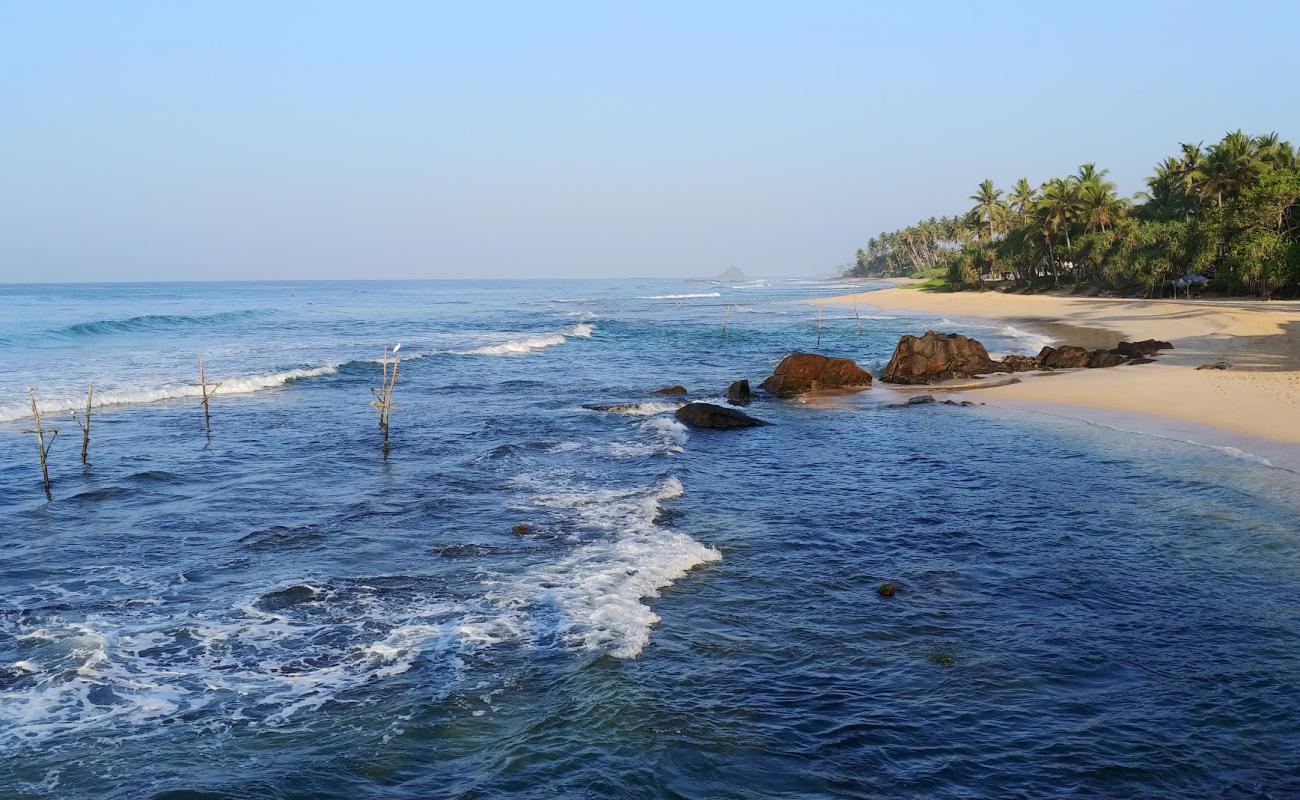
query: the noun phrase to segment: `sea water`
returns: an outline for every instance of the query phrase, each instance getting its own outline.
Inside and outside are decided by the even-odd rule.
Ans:
[[[1296,475],[1238,453],[1047,417],[943,406],[887,408],[900,394],[879,386],[828,407],[760,398],[748,410],[773,426],[732,432],[689,431],[671,416],[677,400],[646,393],[677,382],[715,403],[733,379],[761,380],[787,352],[812,349],[880,369],[900,335],[937,327],[974,335],[996,352],[1035,352],[1043,340],[1015,327],[828,305],[820,332],[811,298],[864,288],[835,281],[773,280],[731,285],[650,280],[145,284],[0,286],[0,797],[13,798],[846,797],[1285,797],[1300,793],[1300,517]],[[402,344],[388,455],[370,403],[385,345]],[[53,501],[42,493],[27,387],[60,435],[49,453]],[[81,465],[76,421],[90,382],[96,395],[88,466]],[[207,434],[197,384],[199,358],[218,387]],[[594,403],[634,403],[625,414],[585,409]]]

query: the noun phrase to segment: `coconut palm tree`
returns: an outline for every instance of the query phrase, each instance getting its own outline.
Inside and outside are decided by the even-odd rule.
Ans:
[[[984,225],[989,240],[993,239],[1003,223],[1005,214],[1005,204],[1001,199],[1003,192],[994,188],[991,179],[986,179],[980,185],[976,193],[970,196],[970,200],[975,201],[975,205],[968,214],[976,226]]]
[[[1026,178],[1022,176],[1013,187],[1009,199],[1011,209],[1018,215],[1025,215],[1031,211],[1036,200],[1037,194],[1035,189],[1031,186]]]

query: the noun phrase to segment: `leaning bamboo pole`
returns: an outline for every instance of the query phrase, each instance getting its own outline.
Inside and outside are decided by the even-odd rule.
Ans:
[[[723,338],[725,338],[726,334],[728,321],[734,307],[734,306],[729,305],[724,312],[724,314],[721,323],[721,327]]]
[[[81,461],[84,465],[88,463],[88,448],[90,436],[90,431],[93,396],[93,385],[88,385],[86,404],[84,413],[79,417],[76,412],[72,412],[72,416],[81,428],[83,432],[83,439],[81,453]]]
[[[857,328],[857,333],[860,335],[862,332],[862,324],[861,319],[859,315],[858,308],[855,303],[853,307]]]
[[[818,303],[817,330],[817,347],[820,348],[821,338],[822,338],[823,318],[823,306]]]
[[[47,428],[43,427],[35,395],[33,389],[29,388],[29,395],[34,423],[34,427],[23,432],[35,434],[38,442],[40,466],[42,471],[44,490],[48,500],[52,500],[47,464],[48,453],[58,434],[58,428]],[[52,434],[48,442],[44,439],[47,432]]]

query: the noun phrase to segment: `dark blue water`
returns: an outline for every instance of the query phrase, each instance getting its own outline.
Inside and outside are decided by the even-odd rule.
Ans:
[[[675,382],[714,399],[733,378],[761,379],[787,351],[815,347],[815,310],[794,301],[843,288],[797,281],[732,286],[634,282],[368,283],[0,287],[0,760],[0,796],[26,798],[833,797],[1298,797],[1300,792],[1300,514],[1296,476],[1222,451],[1039,416],[946,406],[884,409],[896,396],[880,386],[832,407],[762,399],[750,408],[773,427],[725,433],[685,431],[647,390]],[[821,350],[878,368],[899,335],[941,323],[862,310],[861,333],[849,308],[827,313]],[[52,502],[45,501],[22,407],[30,384],[63,432],[51,452]],[[368,403],[384,344],[403,341],[389,456]],[[90,380],[109,405],[95,418],[89,467],[78,463],[79,431],[66,414]],[[191,386],[200,355],[222,381],[209,438]],[[947,322],[1004,352],[1037,349],[1020,331]],[[641,415],[593,412],[583,403],[645,401]],[[881,582],[897,583],[896,597],[877,596]]]

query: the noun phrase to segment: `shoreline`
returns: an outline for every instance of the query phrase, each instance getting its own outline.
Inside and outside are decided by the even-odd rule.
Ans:
[[[992,292],[933,293],[907,288],[890,289],[815,299],[814,304],[857,304],[878,309],[972,319],[992,319],[1031,330],[1052,339],[1053,343],[1112,348],[1119,340],[1163,339],[1171,342],[1175,349],[1162,352],[1154,364],[1019,375],[1021,383],[977,388],[978,400],[1004,408],[1032,410],[1050,406],[1060,415],[1095,423],[1089,416],[1118,415],[1132,419],[1140,427],[1173,427],[1177,438],[1217,447],[1236,447],[1243,436],[1254,446],[1284,453],[1300,442],[1300,302],[1236,300],[1149,300],[1071,297],[1057,294],[1011,295]],[[1196,366],[1224,360],[1234,366],[1226,370],[1197,370]]]

